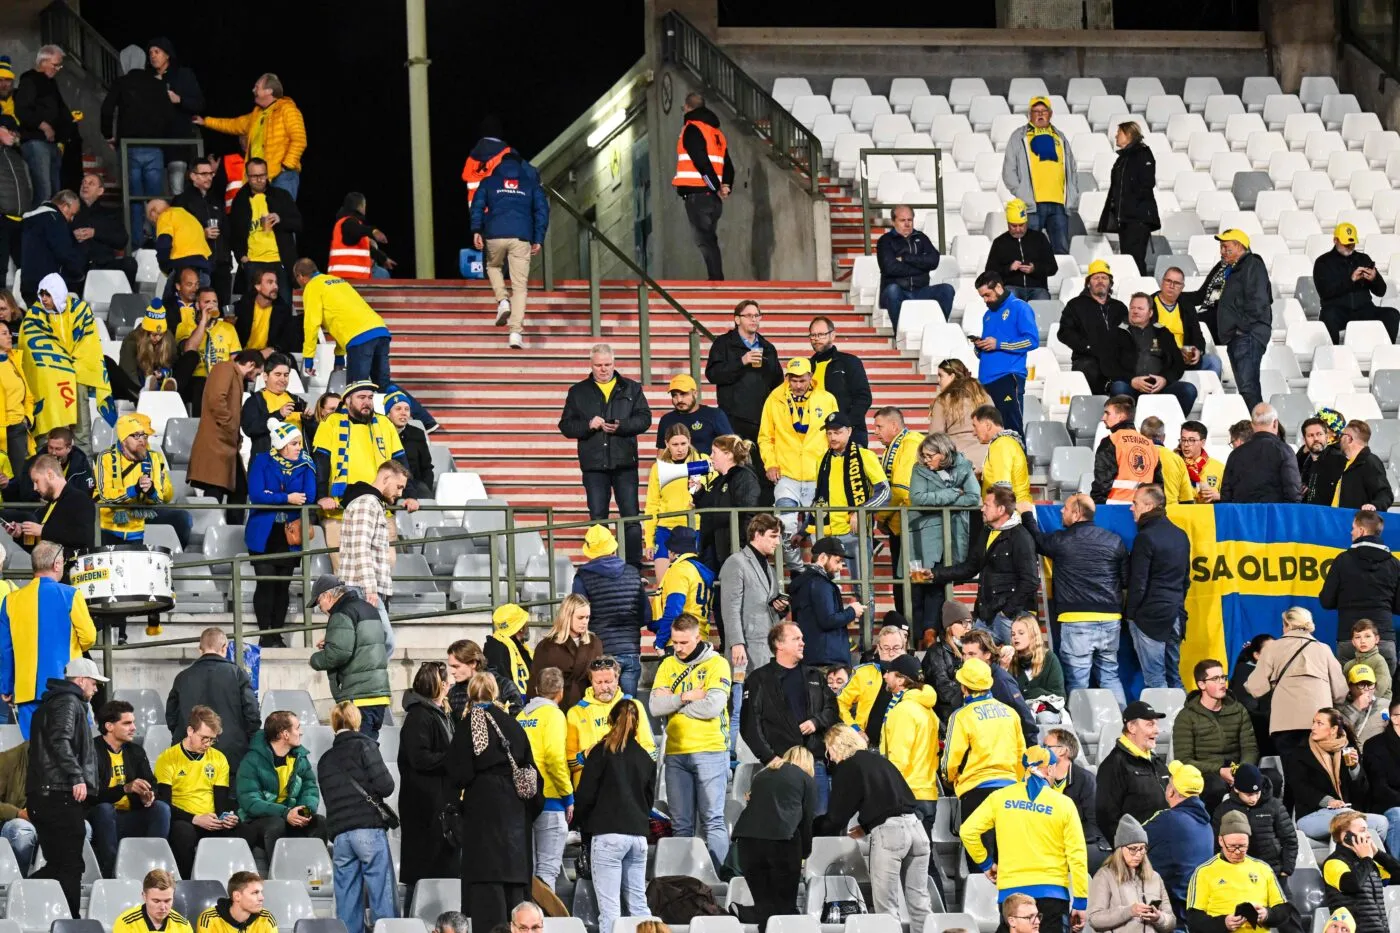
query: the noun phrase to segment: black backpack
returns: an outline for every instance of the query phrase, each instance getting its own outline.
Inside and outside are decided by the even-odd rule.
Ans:
[[[725,914],[715,902],[713,894],[708,885],[695,878],[687,876],[660,876],[648,883],[646,893],[648,903],[659,907],[656,912],[660,919],[670,925],[688,925],[696,916],[716,916]]]

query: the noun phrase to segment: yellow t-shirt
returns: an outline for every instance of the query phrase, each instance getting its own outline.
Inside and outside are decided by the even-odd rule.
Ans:
[[[154,769],[157,783],[171,786],[171,805],[190,814],[197,815],[215,812],[215,787],[229,787],[230,774],[227,760],[221,751],[213,747],[199,756],[185,750],[181,743],[167,749],[158,756]]]
[[[242,349],[234,324],[220,319],[211,324],[206,330],[204,339],[197,351],[201,357],[192,375],[198,377],[206,377],[210,366],[229,359]],[[177,329],[176,337],[178,342],[184,342],[196,329],[193,319],[182,315],[182,319]]]
[[[122,787],[127,783],[124,762],[124,753],[120,751],[114,752],[107,746],[107,752],[111,761],[111,777],[108,788]],[[130,802],[126,796],[122,796],[113,806],[118,810],[130,810]]]
[[[1066,184],[1066,167],[1064,146],[1051,127],[1040,129],[1034,129],[1026,135],[1024,143],[1027,149],[1033,192],[1036,202],[1064,204]],[[1037,155],[1032,147],[1033,138],[1044,135],[1053,139],[1057,157],[1054,161],[1042,159]]]
[[[720,716],[712,719],[698,719],[678,712],[669,716],[666,723],[666,749],[668,754],[681,754],[728,751],[728,700]],[[671,654],[663,660],[657,670],[655,684],[665,687],[678,696],[693,689],[721,689],[728,697],[732,687],[732,677],[729,663],[720,652],[711,652],[710,657],[690,667]]]
[[[252,320],[250,328],[248,345],[245,349],[263,349],[268,346],[270,327],[270,320],[273,307],[261,308],[255,302],[253,307]]]
[[[616,375],[606,382],[597,382],[595,379],[595,384],[604,395],[605,401],[609,401],[612,392],[617,383]]]
[[[288,785],[296,764],[296,758],[289,755],[282,757],[281,762],[273,766],[278,778],[278,790],[276,802],[280,804],[286,802]]]
[[[1199,910],[1213,918],[1231,915],[1237,905],[1246,902],[1271,908],[1285,901],[1273,871],[1268,864],[1248,856],[1239,863],[1230,863],[1218,854],[1195,869],[1189,883],[1186,904],[1187,908]]]
[[[1184,326],[1179,303],[1170,310],[1164,305],[1159,297],[1154,297],[1153,301],[1156,309],[1157,322],[1168,329],[1173,335],[1179,348],[1184,345]]]
[[[172,910],[159,932],[151,926],[142,905],[138,904],[119,916],[113,924],[111,933],[191,933],[192,928],[189,922],[177,912]]]
[[[249,262],[258,262],[273,263],[281,261],[273,228],[265,228],[261,220],[268,212],[266,194],[253,194],[250,199],[251,218],[247,242],[247,257]]]
[[[834,454],[831,459],[828,487],[828,505],[834,508],[849,505],[846,494],[846,456]],[[877,456],[871,451],[862,447],[858,451],[870,491],[878,484],[888,482],[888,478]],[[825,529],[821,534],[840,536],[852,533],[851,524],[851,513],[844,511],[828,511],[825,516]]]
[[[200,256],[207,259],[212,254],[203,228],[195,217],[183,208],[171,207],[161,213],[155,229],[157,239],[168,234],[172,240],[170,259],[176,260],[193,256]]]

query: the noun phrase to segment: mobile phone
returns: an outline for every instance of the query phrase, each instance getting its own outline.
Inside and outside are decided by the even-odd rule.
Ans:
[[[1159,898],[1158,900],[1153,900],[1148,902],[1148,906],[1154,909],[1159,909],[1162,902]]]
[[[1357,835],[1352,832],[1346,832],[1343,836],[1342,840],[1346,845],[1351,846],[1355,845],[1357,843],[1358,839]]]

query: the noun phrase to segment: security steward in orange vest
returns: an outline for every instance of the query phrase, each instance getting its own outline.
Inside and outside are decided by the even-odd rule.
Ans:
[[[677,172],[672,184],[685,202],[686,212],[704,261],[708,280],[719,281],[724,279],[717,229],[724,201],[730,195],[734,172],[728,153],[726,137],[720,129],[718,117],[706,107],[702,94],[691,92],[686,96],[683,128],[677,143]]]
[[[346,195],[333,227],[327,274],[345,279],[364,280],[376,277],[386,278],[397,263],[376,246],[387,242],[387,236],[365,219],[366,199],[362,193],[352,191]]]
[[[1153,441],[1138,431],[1134,424],[1136,402],[1128,395],[1115,395],[1105,403],[1102,421],[1111,431],[1099,444],[1095,454],[1094,475],[1090,496],[1098,504],[1111,503],[1130,504],[1137,489],[1142,486],[1163,481],[1158,450]]]
[[[487,115],[481,122],[478,129],[479,139],[473,147],[464,165],[461,177],[467,188],[467,205],[470,207],[480,183],[492,173],[503,157],[511,148],[501,137],[502,131],[499,119],[492,115]]]

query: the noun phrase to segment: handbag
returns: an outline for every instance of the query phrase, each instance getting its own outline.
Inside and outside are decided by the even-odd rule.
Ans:
[[[463,849],[464,842],[461,831],[462,812],[459,801],[453,801],[444,805],[438,816],[439,831],[444,842],[453,849]]]
[[[1260,716],[1266,718],[1271,717],[1273,695],[1277,686],[1293,663],[1309,646],[1313,640],[1309,639],[1295,652],[1280,670],[1277,676],[1269,680],[1269,690],[1257,700],[1258,707]]]
[[[303,542],[302,524],[302,520],[299,518],[288,521],[284,523],[284,535],[286,543],[291,546],[301,546]]]
[[[489,740],[481,723],[483,719],[488,723],[501,741],[506,756],[511,768],[517,797],[523,800],[533,799],[540,791],[540,774],[532,764],[522,767],[517,763],[498,723],[481,708],[473,708],[471,715],[472,738],[475,753],[480,754],[486,747]]]
[[[376,811],[385,824],[388,830],[396,829],[401,825],[398,815],[387,803],[371,794],[354,778],[347,775],[347,778],[352,785]]]

